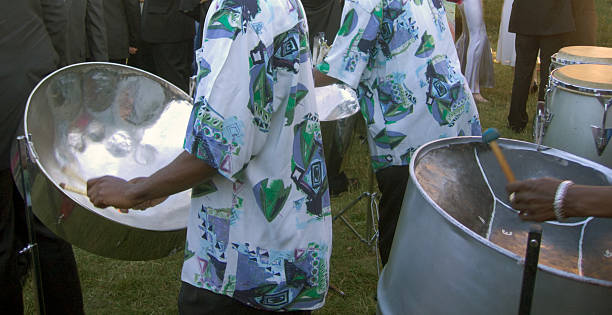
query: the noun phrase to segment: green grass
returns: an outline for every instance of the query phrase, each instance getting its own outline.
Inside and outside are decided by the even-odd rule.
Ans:
[[[130,262],[114,260],[94,255],[75,247],[75,253],[79,269],[85,305],[86,314],[177,314],[176,302],[180,283],[181,254],[153,261],[139,262]],[[374,314],[376,309],[375,300],[377,276],[376,265],[376,257],[372,249],[361,242],[338,220],[334,225],[333,253],[331,264],[331,283],[343,291],[346,296],[342,296],[330,289],[326,305],[314,314]],[[530,124],[522,134],[516,134],[506,127],[506,119],[510,98],[513,75],[513,67],[495,64],[496,88],[481,90],[482,94],[491,102],[478,106],[483,128],[496,127],[503,137],[532,141]],[[361,141],[360,136],[365,132],[359,123],[343,169],[353,180],[348,191],[331,200],[335,214],[362,192],[368,190],[369,163],[366,144]],[[599,16],[598,45],[612,47],[612,0],[596,0]],[[485,0],[485,20],[492,48],[496,47],[499,28],[499,21],[503,0]],[[347,212],[347,216],[360,231],[366,232],[366,213],[367,201],[363,200]],[[25,287],[26,314],[34,313],[36,308],[30,279]],[[528,110],[531,116],[535,109],[535,100],[533,94],[528,101]]]

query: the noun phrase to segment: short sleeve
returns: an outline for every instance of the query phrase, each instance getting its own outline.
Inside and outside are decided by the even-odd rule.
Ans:
[[[196,60],[198,67],[194,105],[187,128],[184,145],[184,149],[217,169],[220,174],[233,181],[237,179],[237,175],[262,148],[268,133],[267,129],[272,106],[272,85],[271,74],[265,71],[269,62],[269,53],[258,37],[249,26],[243,25],[241,8],[226,8],[222,6],[217,11],[208,14],[208,23],[205,31],[202,48],[196,51]]]
[[[370,0],[361,1],[351,0],[346,0],[343,12],[342,23],[331,48],[323,62],[317,65],[318,70],[327,75],[342,81],[354,88],[357,87],[363,73],[370,61],[372,49],[376,43],[376,40],[382,19],[382,13],[380,1]]]

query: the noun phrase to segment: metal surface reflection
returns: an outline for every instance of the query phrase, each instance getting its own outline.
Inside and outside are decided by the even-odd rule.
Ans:
[[[190,190],[172,196],[162,203],[145,211],[120,212],[112,208],[100,209],[93,206],[85,196],[60,188],[61,183],[84,190],[87,179],[104,175],[113,175],[127,179],[151,174],[174,159],[182,150],[184,135],[192,106],[188,95],[176,87],[156,76],[128,66],[106,63],[84,63],[65,67],[44,78],[30,95],[24,120],[25,132],[29,136],[27,145],[34,164],[29,168],[33,210],[39,219],[56,234],[77,246],[96,254],[119,259],[142,260],[164,257],[182,249],[190,199]]]
[[[359,111],[359,104],[357,98],[356,92],[352,89],[344,84],[334,84],[315,88],[315,92],[318,112],[320,121],[331,121],[340,120],[351,116]]]

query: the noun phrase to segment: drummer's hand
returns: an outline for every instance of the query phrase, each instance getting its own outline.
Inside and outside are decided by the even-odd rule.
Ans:
[[[558,186],[562,181],[554,178],[539,178],[537,179],[531,179],[507,184],[506,189],[509,194],[515,193],[512,201],[511,199],[511,204],[513,208],[520,211],[520,217],[522,220],[541,221],[551,220],[555,219],[553,205],[555,193]]]
[[[101,208],[105,208],[111,206],[120,209],[129,209],[143,202],[142,200],[136,200],[131,197],[133,194],[133,189],[136,183],[131,183],[121,178],[110,176],[105,176],[97,178],[91,179],[87,181],[87,194],[94,206]]]

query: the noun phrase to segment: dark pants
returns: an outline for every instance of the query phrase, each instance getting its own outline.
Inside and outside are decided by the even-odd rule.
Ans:
[[[257,315],[258,314],[269,314],[274,312],[256,309],[246,305],[225,295],[217,294],[211,291],[193,286],[182,281],[178,299],[178,304],[179,314],[184,315],[199,315],[210,314],[219,315],[226,314],[230,315],[249,314]],[[311,314],[311,311],[296,311],[294,312],[283,312],[291,314]]]
[[[379,248],[382,264],[385,265],[388,260],[398,219],[402,206],[405,191],[409,176],[409,166],[392,166],[383,169],[376,172],[376,177],[378,182],[378,186],[381,193],[381,198],[379,210]]]
[[[526,106],[534,68],[537,60],[538,52],[540,52],[540,84],[538,100],[544,101],[546,87],[548,83],[551,57],[554,53],[558,52],[560,48],[564,47],[567,41],[567,34],[554,35],[550,36],[532,36],[516,34],[515,46],[516,58],[514,77],[512,91],[510,111],[507,119],[511,128],[516,129],[524,129],[529,119],[526,110]]]
[[[29,254],[19,255],[18,251],[25,247],[28,241],[26,221],[23,201],[14,184],[9,170],[1,170],[0,176],[0,314],[23,314],[22,285],[24,277],[28,270]],[[57,237],[42,224],[38,219],[34,218],[33,227],[36,234],[40,260],[42,282],[46,314],[83,314],[83,302],[80,284],[75,260],[71,245]]]
[[[348,190],[348,180],[344,172],[341,172],[341,167],[344,157],[347,153],[351,141],[355,123],[358,117],[357,115],[353,115],[343,119],[332,121],[321,121],[321,129],[324,148],[324,152],[328,181],[331,195],[335,196],[343,192]]]
[[[155,72],[154,63],[149,44],[143,42],[139,44],[137,53],[129,56],[127,65],[135,67],[148,72],[153,73]]]
[[[189,79],[192,73],[191,69],[194,56],[193,45],[193,41],[189,40],[171,43],[150,43],[149,46],[150,51],[154,64],[153,66],[155,74],[175,85],[187,93],[189,92]]]

